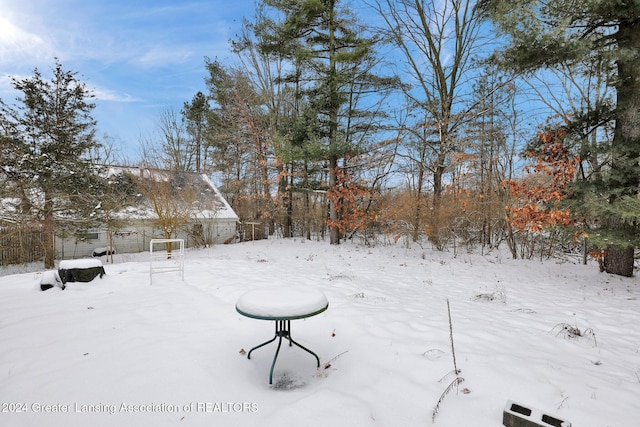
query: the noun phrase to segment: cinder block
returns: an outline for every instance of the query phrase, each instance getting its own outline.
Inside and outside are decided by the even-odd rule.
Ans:
[[[538,409],[529,407],[525,405],[511,401],[508,401],[503,412],[503,425],[507,427],[571,427],[571,423],[568,421],[553,415],[549,415]]]

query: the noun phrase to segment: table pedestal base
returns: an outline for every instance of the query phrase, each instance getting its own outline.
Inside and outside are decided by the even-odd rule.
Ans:
[[[295,345],[314,356],[317,362],[317,367],[321,366],[320,365],[319,357],[313,352],[292,339],[290,329],[290,320],[275,320],[275,334],[273,338],[251,349],[248,353],[248,359],[250,359],[251,353],[255,350],[264,346],[278,339],[278,345],[271,367],[270,371],[269,384],[272,384],[273,372],[282,342],[283,337],[289,340],[289,346]]]

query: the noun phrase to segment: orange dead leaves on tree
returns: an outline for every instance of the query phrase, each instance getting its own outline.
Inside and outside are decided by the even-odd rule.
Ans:
[[[338,220],[328,220],[327,224],[331,227],[336,227],[343,233],[358,229],[364,229],[377,220],[377,214],[368,208],[375,197],[373,192],[365,186],[360,184],[343,168],[338,167],[336,172],[337,176],[337,185],[328,191],[327,197],[335,203],[336,208],[340,214]]]
[[[539,232],[547,228],[560,225],[567,225],[571,223],[571,210],[560,208],[560,202],[567,197],[566,189],[574,178],[579,160],[577,156],[571,155],[562,140],[567,131],[562,126],[552,130],[539,131],[538,138],[542,144],[539,152],[528,152],[528,156],[534,159],[534,163],[524,168],[528,175],[528,179],[504,181],[503,185],[508,189],[513,199],[513,204],[506,207],[510,224],[520,231],[528,231]]]

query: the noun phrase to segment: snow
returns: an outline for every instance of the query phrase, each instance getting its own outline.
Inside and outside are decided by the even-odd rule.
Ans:
[[[601,274],[595,265],[585,266],[571,260],[523,261],[492,253],[484,256],[393,245],[367,247],[348,242],[342,245],[286,239],[272,239],[186,251],[184,281],[175,273],[156,274],[150,287],[148,254],[115,256],[116,264],[105,264],[106,276],[92,284],[72,282],[65,289],[39,290],[40,272],[0,276],[0,425],[5,426],[279,426],[455,426],[492,427],[502,425],[502,411],[510,400],[570,421],[573,426],[636,427],[640,418],[640,287],[637,279]],[[268,378],[276,344],[270,344],[245,357],[248,349],[273,337],[273,323],[246,317],[235,311],[235,304],[246,291],[277,286],[316,289],[326,295],[330,308],[315,316],[290,322],[294,339],[320,356],[319,370],[313,357],[296,347],[282,346],[270,387]],[[450,307],[456,364],[464,381],[443,398],[433,424],[433,409],[454,377],[447,299]]]
[[[61,281],[59,277],[58,272],[57,270],[46,270],[48,271],[44,271],[41,275],[40,284],[43,285],[47,285],[56,286],[61,285]]]
[[[236,309],[240,312],[251,317],[258,317],[276,320],[284,320],[309,316],[326,308],[328,304],[327,298],[324,293],[316,289],[290,286],[269,286],[263,288],[251,290],[240,296],[236,304]]]
[[[57,270],[48,270],[41,273],[40,278],[40,290],[46,290],[55,286],[60,287],[63,289],[66,287],[62,282]]]
[[[59,266],[60,269],[82,269],[99,267],[103,267],[101,260],[93,258],[82,258],[80,259],[68,260],[64,260],[60,261]]]
[[[199,176],[203,183],[207,184],[217,199],[212,208],[194,209],[193,216],[200,219],[216,219],[220,220],[225,219],[236,221],[239,219],[236,213],[210,178],[205,173]],[[171,178],[171,172],[167,170],[154,169],[149,169],[130,166],[110,166],[104,173],[107,177],[111,177],[126,173],[132,176],[148,176],[153,175],[153,179],[158,182],[168,182]],[[157,214],[151,207],[139,206],[134,207],[129,206],[116,213],[114,217],[122,219],[142,219],[157,218]]]

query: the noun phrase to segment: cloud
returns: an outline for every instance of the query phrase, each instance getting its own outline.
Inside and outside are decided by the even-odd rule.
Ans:
[[[0,72],[15,71],[17,67],[32,69],[36,66],[42,67],[51,63],[54,57],[60,58],[63,63],[89,61],[107,66],[115,64],[127,64],[140,70],[146,70],[195,63],[201,64],[205,55],[212,57],[223,56],[229,53],[228,41],[237,23],[229,14],[231,9],[237,14],[237,9],[211,1],[188,1],[177,4],[157,4],[153,1],[140,3],[117,0],[109,2],[88,2],[81,0],[70,0],[54,3],[47,0],[0,0]]]
[[[90,89],[95,96],[95,99],[99,101],[120,102],[128,103],[131,102],[137,102],[141,101],[141,100],[127,93],[110,90],[105,88],[95,87]]]
[[[132,63],[143,68],[152,68],[160,66],[164,67],[171,64],[184,63],[192,59],[195,53],[194,50],[186,46],[155,45],[140,48],[140,54],[134,56],[132,55],[130,59]]]
[[[136,140],[146,129],[154,127],[154,115],[167,108],[181,108],[184,101],[190,99],[197,90],[202,90],[206,73],[204,57],[234,60],[227,41],[238,31],[242,14],[251,10],[254,0],[185,0],[178,2],[170,0],[121,0],[99,1],[75,0],[0,0],[0,98],[9,103],[19,94],[12,88],[10,76],[22,79],[31,77],[36,66],[47,79],[56,57],[66,70],[77,72],[77,76],[95,96],[96,106],[94,113],[100,124],[100,131],[117,136],[128,144]]]
[[[4,17],[0,17],[0,63],[5,63],[29,56],[44,57],[50,54],[52,50],[45,39],[37,34],[28,31],[16,25]]]

